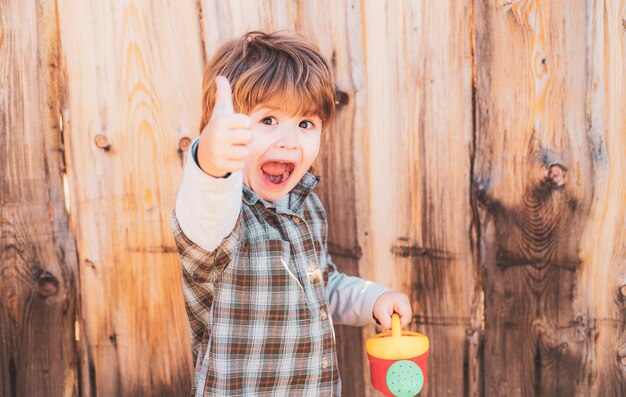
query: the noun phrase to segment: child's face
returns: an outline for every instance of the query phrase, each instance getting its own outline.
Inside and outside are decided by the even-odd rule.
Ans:
[[[274,201],[289,193],[297,184],[312,164],[319,152],[322,123],[320,118],[316,116],[309,117],[288,115],[277,106],[271,106],[267,104],[260,104],[249,114],[251,121],[252,141],[249,146],[250,153],[244,165],[243,172],[244,184],[264,199],[268,201]]]

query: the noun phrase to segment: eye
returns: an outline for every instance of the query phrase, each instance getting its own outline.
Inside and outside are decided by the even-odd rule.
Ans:
[[[312,121],[306,120],[304,120],[299,123],[299,127],[302,128],[307,129],[311,129],[315,127],[315,126]]]
[[[261,123],[268,125],[273,125],[277,124],[277,120],[273,117],[271,116],[270,116],[263,118],[261,121]]]

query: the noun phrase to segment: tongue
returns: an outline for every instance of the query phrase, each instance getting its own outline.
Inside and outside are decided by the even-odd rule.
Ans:
[[[287,170],[287,164],[271,161],[273,162],[268,162],[264,164],[261,168],[266,174],[276,176],[284,174]]]

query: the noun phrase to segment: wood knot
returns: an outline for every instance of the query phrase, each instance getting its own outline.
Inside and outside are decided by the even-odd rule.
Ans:
[[[185,151],[190,147],[192,140],[188,137],[185,136],[185,137],[180,138],[179,142],[178,143],[178,151],[181,153]]]
[[[97,147],[106,151],[110,151],[111,145],[107,136],[102,134],[97,134],[94,139],[94,141]]]
[[[488,198],[487,194],[487,190],[484,186],[480,185],[475,187],[475,196],[478,201],[482,203],[486,203]]]
[[[57,278],[53,274],[46,270],[38,272],[41,273],[35,277],[37,277],[37,286],[38,284],[37,293],[46,298],[57,294],[59,287],[59,282]]]
[[[619,355],[617,358],[618,362],[620,366],[626,367],[626,355]]]
[[[339,109],[343,107],[349,103],[349,96],[346,92],[342,91],[337,88],[336,91],[335,104],[337,109]]]
[[[619,286],[619,292],[621,296],[622,299],[626,299],[626,284]]]
[[[564,185],[566,181],[566,174],[567,168],[561,164],[556,163],[549,165],[548,176],[549,182],[556,187],[560,187]]]

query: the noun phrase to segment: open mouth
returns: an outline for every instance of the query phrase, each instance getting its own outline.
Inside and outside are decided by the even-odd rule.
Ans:
[[[285,183],[293,172],[295,167],[295,163],[284,161],[269,161],[261,165],[261,170],[263,174],[264,178],[270,185],[279,186]]]

